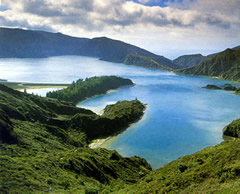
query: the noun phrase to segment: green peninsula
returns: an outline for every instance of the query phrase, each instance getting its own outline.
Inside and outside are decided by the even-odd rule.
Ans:
[[[13,90],[3,85],[0,85],[0,149],[1,153],[0,158],[0,193],[22,193],[51,192],[94,193],[101,190],[108,185],[112,187],[121,183],[134,183],[141,177],[147,174],[151,171],[151,167],[145,160],[138,157],[124,158],[115,151],[109,151],[105,149],[90,149],[88,145],[92,138],[97,138],[106,135],[111,135],[122,129],[143,116],[144,105],[137,100],[120,102],[115,105],[107,106],[104,116],[99,116],[89,110],[75,107],[73,104],[60,101],[56,99],[46,98],[23,93]]]
[[[34,193],[38,192],[69,193],[172,193],[202,193],[207,192],[234,193],[238,192],[240,184],[240,139],[228,140],[216,146],[209,147],[189,156],[184,156],[152,172],[150,165],[145,160],[138,157],[124,158],[115,151],[111,151],[101,148],[91,150],[88,146],[91,140],[112,135],[121,131],[130,124],[141,118],[145,106],[137,100],[117,102],[117,104],[107,106],[103,115],[99,116],[89,110],[75,107],[72,103],[60,101],[56,99],[41,97],[18,92],[0,84],[0,167],[0,193]],[[224,129],[224,134],[233,137],[239,137],[239,121],[238,119]]]
[[[98,77],[86,78],[85,80],[81,79],[80,79],[75,82],[74,82],[68,87],[64,89],[47,93],[47,97],[51,98],[55,98],[59,100],[62,100],[74,103],[75,104],[87,98],[92,97],[96,95],[105,94],[107,91],[119,88],[120,87],[126,86],[130,86],[134,85],[132,81],[129,79],[125,79],[120,77],[112,76],[101,76],[103,77]]]

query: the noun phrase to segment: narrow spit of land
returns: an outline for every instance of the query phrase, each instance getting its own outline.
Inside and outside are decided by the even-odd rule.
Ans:
[[[58,84],[46,83],[30,83],[18,82],[14,82],[2,81],[4,82],[0,82],[2,84],[10,88],[17,90],[29,89],[33,89],[50,88],[65,88],[69,86],[71,84],[66,84],[62,83]]]

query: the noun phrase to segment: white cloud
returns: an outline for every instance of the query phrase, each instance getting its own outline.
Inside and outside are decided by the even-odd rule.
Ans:
[[[127,41],[153,51],[159,51],[158,54],[164,54],[171,57],[175,54],[167,54],[167,50],[178,54],[181,50],[192,52],[198,51],[197,49],[207,52],[207,47],[211,47],[212,51],[228,45],[240,44],[240,37],[239,33],[240,27],[240,2],[237,0],[213,0],[209,1],[201,0],[197,0],[191,3],[190,0],[186,0],[182,3],[168,3],[169,7],[157,7],[159,6],[150,7],[129,1],[121,0],[30,0],[2,0],[2,3],[11,9],[0,13],[0,26],[21,27],[32,29],[39,29],[55,31],[60,31],[71,35],[91,37],[103,35]],[[148,0],[141,0],[141,3],[147,3]]]
[[[145,4],[151,2],[159,2],[159,0],[138,0],[139,3]]]

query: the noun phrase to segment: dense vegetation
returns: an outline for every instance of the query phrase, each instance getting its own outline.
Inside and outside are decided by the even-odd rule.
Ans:
[[[127,186],[123,189],[115,193],[138,193],[139,191],[142,193],[238,193],[240,186],[240,139],[223,141],[220,145],[206,148],[201,151],[191,155],[182,157],[152,172],[143,178],[136,184]]]
[[[240,65],[239,67],[240,61],[240,50],[234,49],[228,49],[216,55],[212,58],[211,59],[204,62],[191,68],[180,70],[181,73],[196,75],[211,76],[233,81],[240,81]]]
[[[150,52],[135,46],[122,42],[123,41],[114,40],[104,37],[90,39],[84,38],[78,38],[65,35],[58,33],[52,33],[40,31],[35,31],[16,29],[0,28],[0,57],[11,58],[15,57],[20,58],[34,58],[67,55],[75,55],[82,56],[97,57],[103,60],[112,62],[123,63],[129,54],[135,54],[152,58],[156,61],[163,66],[174,68],[175,66],[172,61],[162,56],[156,55]]]
[[[47,97],[53,98],[57,98],[58,100],[62,100],[74,103],[75,104],[87,98],[97,95],[103,94],[112,89],[116,89],[123,86],[129,86],[133,85],[133,82],[129,79],[125,79],[120,77],[112,76],[103,76],[101,77],[97,77],[87,78],[84,80],[80,79],[75,82],[74,82],[68,87],[64,89],[47,93]]]
[[[88,110],[77,108],[70,103],[58,101],[54,99],[41,97],[18,92],[0,84],[0,148],[1,152],[0,159],[0,192],[5,193],[58,192],[87,193],[101,192],[106,193],[140,193],[203,193],[210,192],[235,193],[239,191],[240,181],[240,139],[228,140],[216,146],[210,147],[191,155],[182,157],[152,172],[150,166],[145,160],[138,157],[124,158],[115,151],[109,151],[105,149],[89,149],[88,145],[92,139],[103,137],[117,133],[142,116],[144,107],[138,100],[119,102],[115,105],[110,105],[105,108],[104,114],[100,116]],[[224,129],[224,136],[239,137],[240,121],[236,120]]]
[[[87,136],[90,140],[99,138],[100,137],[105,137],[121,132],[123,128],[124,129],[128,127],[130,123],[132,123],[140,118],[143,114],[143,110],[145,109],[144,105],[137,100],[132,100],[134,101],[120,101],[113,105],[109,105],[104,109],[104,113],[100,116],[96,115],[89,117],[88,115],[84,114],[76,114],[71,120],[70,126],[75,129],[78,129],[83,131]],[[97,126],[97,131],[96,129]]]
[[[92,149],[88,148],[88,144],[93,137],[98,138],[98,134],[104,134],[107,130],[106,134],[111,135],[122,129],[137,119],[139,119],[143,113],[144,106],[138,100],[130,101],[118,102],[116,106],[112,105],[107,107],[104,115],[101,117],[88,110],[77,108],[71,104],[53,99],[45,98],[18,92],[0,84],[0,149],[1,153],[0,158],[0,193],[13,193],[52,192],[56,193],[60,192],[89,193],[111,188],[122,187],[123,183],[134,183],[141,177],[150,172],[151,168],[144,159],[138,157],[124,158],[115,151],[109,151],[105,149]],[[98,125],[93,127],[92,123],[96,122],[97,119],[99,121]]]
[[[235,120],[230,124],[224,128],[223,134],[226,136],[234,137],[239,138],[240,138],[240,119],[236,120]]]

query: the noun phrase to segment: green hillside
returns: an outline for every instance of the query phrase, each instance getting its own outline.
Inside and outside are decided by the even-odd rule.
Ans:
[[[224,128],[223,134],[226,136],[234,137],[236,138],[240,138],[240,119],[236,119],[238,120],[235,120],[230,124]]]
[[[234,121],[223,129],[223,133],[226,140],[217,146],[208,147],[198,152],[191,155],[181,157],[178,159],[169,163],[145,176],[139,180],[136,184],[127,185],[122,189],[115,191],[115,193],[139,193],[137,192],[146,193],[239,193],[240,183],[240,119]],[[237,139],[231,138],[236,137]]]
[[[145,160],[138,157],[124,158],[115,151],[110,151],[102,148],[94,149],[88,148],[88,144],[94,139],[111,135],[121,131],[130,124],[141,118],[145,106],[137,100],[119,102],[114,105],[110,105],[105,108],[104,114],[100,116],[86,109],[76,108],[73,104],[49,98],[44,98],[19,92],[0,84],[0,167],[0,193],[42,193],[46,192],[61,193],[182,193],[238,193],[240,186],[240,139],[227,140],[216,146],[206,148],[194,154],[182,157],[154,171],[151,170],[151,166]],[[239,137],[239,119],[224,128],[224,135]]]
[[[136,55],[148,57],[156,61],[160,64],[166,68],[166,67],[171,68],[176,68],[176,65],[173,64],[172,61],[162,56],[157,55],[152,53],[148,51],[130,44],[128,44],[118,40],[114,40],[106,37],[98,37],[100,38],[95,38],[91,39],[83,45],[82,54],[82,55],[98,57],[102,60],[112,62],[120,63],[124,63],[124,62],[128,56],[129,55]],[[134,65],[138,66],[138,64],[132,64],[130,65]]]
[[[0,193],[40,193],[49,192],[60,193],[58,192],[89,193],[98,191],[108,184],[110,186],[116,183],[134,183],[141,177],[150,172],[151,168],[144,159],[138,157],[124,158],[115,151],[109,151],[105,149],[89,149],[88,145],[91,139],[113,134],[139,119],[142,115],[145,107],[138,101],[130,101],[118,102],[116,106],[107,107],[105,114],[101,117],[88,110],[77,108],[71,104],[53,99],[45,98],[18,92],[0,84],[0,149],[1,153],[0,158]]]
[[[143,178],[136,184],[127,187],[115,193],[139,193],[137,192],[146,193],[238,193],[240,186],[240,139],[235,140],[225,141],[219,145],[212,147],[206,148],[194,154],[188,156],[184,156],[152,172]]]
[[[206,60],[207,60],[207,57],[204,56],[200,54],[195,54],[193,55],[184,55],[179,57],[174,60],[173,59],[173,63],[179,66],[179,68],[184,69],[184,68],[188,68],[201,63]]]
[[[218,77],[222,79],[234,81],[240,81],[240,50],[228,49],[216,55],[211,59],[201,63],[191,68],[190,68],[178,71],[185,74],[198,75],[207,76]]]
[[[240,46],[238,46],[236,47],[232,48],[235,50],[240,50]]]
[[[134,65],[144,67],[156,69],[169,70],[171,69],[167,67],[163,65],[162,65],[154,59],[150,57],[143,56],[134,54],[130,54],[129,56],[128,54],[124,61],[124,64],[130,65]]]

